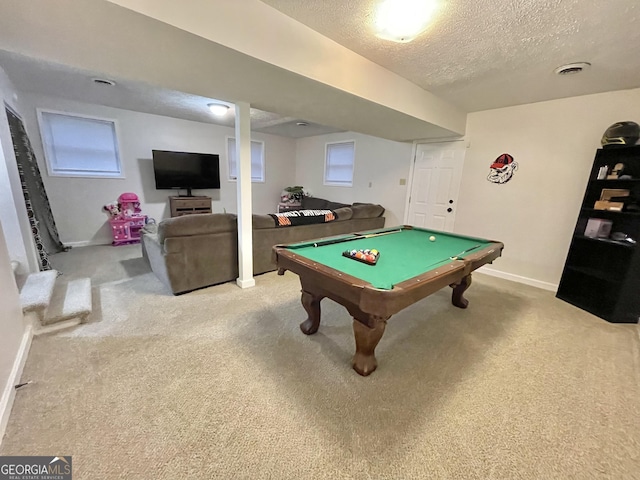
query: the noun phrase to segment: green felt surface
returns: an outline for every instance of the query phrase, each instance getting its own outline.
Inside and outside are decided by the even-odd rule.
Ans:
[[[452,261],[450,257],[455,256],[463,258],[492,243],[487,240],[415,228],[371,238],[355,239],[333,244],[314,247],[312,242],[290,246],[297,254],[363,280],[380,289],[391,289],[396,284],[446,264]],[[342,252],[355,249],[376,249],[381,253],[377,265],[370,265],[342,256]],[[428,240],[431,235],[436,237],[435,241]],[[476,246],[472,251],[461,253]]]

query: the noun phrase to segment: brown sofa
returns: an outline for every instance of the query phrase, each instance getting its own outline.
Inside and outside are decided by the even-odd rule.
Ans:
[[[157,277],[175,294],[183,293],[204,287],[234,280],[238,277],[237,221],[235,214],[198,214],[171,218],[161,221],[156,232],[144,231],[142,237],[142,253]],[[338,219],[326,223],[281,227],[276,227],[273,217],[266,215],[253,215],[253,271],[255,275],[275,270],[276,266],[272,262],[272,246],[278,244],[283,244],[384,227],[383,206],[372,204],[358,204],[337,208],[335,203],[326,201],[323,208],[315,199],[305,207],[316,209],[333,207]]]

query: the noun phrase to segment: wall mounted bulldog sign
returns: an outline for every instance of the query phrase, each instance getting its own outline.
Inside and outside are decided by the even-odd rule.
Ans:
[[[487,180],[493,183],[503,184],[509,181],[512,177],[515,171],[518,169],[518,165],[510,154],[504,153],[499,156],[493,163],[490,168],[490,172],[487,178]]]

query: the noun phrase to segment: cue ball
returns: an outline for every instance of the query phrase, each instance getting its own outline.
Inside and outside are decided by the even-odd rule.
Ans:
[[[429,240],[433,242],[434,240],[435,242],[436,238],[435,236],[431,236],[430,235]]]

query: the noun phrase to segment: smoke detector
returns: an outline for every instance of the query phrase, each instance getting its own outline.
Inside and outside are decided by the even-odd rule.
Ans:
[[[303,127],[305,126],[308,126],[308,123],[303,121],[299,121],[295,123],[297,124],[295,125]]]
[[[575,62],[577,63],[572,63],[560,66],[555,69],[553,73],[564,76],[565,75],[571,75],[580,73],[592,65],[588,62]]]

